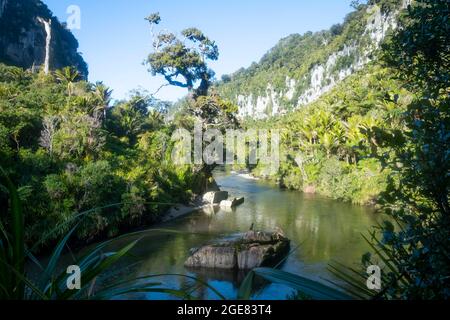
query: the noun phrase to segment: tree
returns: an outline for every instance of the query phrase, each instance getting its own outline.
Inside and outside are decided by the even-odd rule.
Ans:
[[[356,115],[348,119],[344,124],[346,128],[346,142],[345,144],[347,155],[352,161],[355,165],[358,160],[358,148],[359,150],[364,139],[364,136],[361,131],[361,124],[362,120],[361,117]],[[350,159],[346,160],[350,163]]]
[[[384,47],[385,52],[384,59],[387,65],[392,68],[408,89],[415,94],[415,98],[408,108],[404,116],[407,128],[404,135],[404,143],[393,142],[391,146],[395,154],[391,168],[398,175],[391,182],[389,190],[384,196],[385,206],[389,213],[399,222],[400,230],[396,231],[389,222],[382,230],[385,250],[396,264],[398,271],[391,282],[386,284],[382,293],[386,298],[421,299],[448,299],[450,295],[450,209],[449,204],[450,182],[450,79],[448,72],[450,65],[450,26],[448,19],[450,12],[450,2],[442,0],[416,0],[410,5],[400,20],[398,30],[391,38]]]
[[[148,115],[147,110],[140,109],[138,104],[129,101],[129,102],[120,103],[112,108],[111,116],[110,121],[110,130],[114,131],[118,137],[124,137],[128,139],[132,145],[135,143],[138,135],[143,132],[146,121]]]
[[[232,79],[233,78],[229,75],[224,74],[221,78],[222,82],[227,83],[231,81]]]
[[[73,83],[81,79],[81,75],[75,68],[71,67],[64,67],[63,69],[57,70],[55,72],[56,78],[61,82],[67,86],[67,90],[69,97],[71,97],[73,93]]]
[[[400,22],[399,30],[394,38],[384,46],[385,52],[384,58],[389,66],[393,66],[399,71],[398,76],[403,80],[408,88],[415,91],[423,91],[432,95],[430,98],[435,98],[442,94],[442,90],[446,90],[450,85],[450,80],[449,73],[450,67],[449,50],[450,36],[449,13],[450,3],[445,0],[415,0],[408,8]]]
[[[58,128],[59,121],[58,117],[54,116],[48,116],[43,119],[43,124],[42,122],[43,127],[39,141],[41,146],[44,148],[51,154],[53,153],[53,149],[54,137],[56,132]]]
[[[96,109],[96,111],[100,111],[103,115],[103,119],[106,119],[106,112],[109,105],[111,101],[112,95],[112,90],[105,85],[101,82],[97,82],[94,86],[94,93],[95,97],[98,99],[99,104]]]
[[[216,92],[212,92],[210,95],[198,97],[188,108],[188,112],[195,117],[198,122],[201,122],[205,129],[214,128],[222,130],[228,128],[236,128],[239,124],[237,118],[235,116],[238,110],[237,106],[229,101],[222,99]]]
[[[170,85],[188,89],[189,96],[186,100],[187,107],[182,112],[189,120],[193,118],[194,121],[201,124],[203,132],[212,127],[219,130],[238,126],[236,115],[238,107],[228,101],[223,100],[218,94],[209,92],[215,73],[208,66],[207,62],[217,60],[219,56],[218,46],[197,28],[188,28],[181,31],[182,40],[174,34],[166,31],[155,32],[156,26],[160,24],[161,20],[159,13],[154,13],[146,18],[150,25],[153,41],[153,51],[148,57],[146,62],[149,66],[149,71],[154,75],[162,75]],[[194,168],[195,174],[209,180],[215,165],[204,164]],[[186,121],[191,125],[190,121]]]
[[[81,115],[63,115],[58,130],[54,133],[53,140],[53,151],[62,159],[70,160],[89,159],[96,159],[103,148],[105,144],[105,134],[101,128],[102,124],[100,120],[87,114],[83,114]]]
[[[159,13],[154,13],[145,19],[150,23],[153,40],[153,44],[154,52],[149,55],[146,61],[153,75],[162,75],[170,85],[186,88],[194,97],[207,95],[214,73],[207,65],[208,60],[213,61],[217,60],[219,56],[218,46],[198,29],[194,28],[185,29],[181,33],[184,39],[180,40],[175,34],[166,31],[154,32],[155,26],[159,25],[161,21]]]
[[[333,36],[337,36],[341,34],[342,34],[344,28],[342,24],[334,24],[330,29],[330,31]]]

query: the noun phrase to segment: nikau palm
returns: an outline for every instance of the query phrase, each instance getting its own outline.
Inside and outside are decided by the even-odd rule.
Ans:
[[[67,86],[67,90],[69,97],[71,97],[73,93],[73,84],[78,80],[81,78],[81,73],[80,75],[79,71],[72,67],[64,67],[63,69],[57,70],[55,72],[56,78]]]

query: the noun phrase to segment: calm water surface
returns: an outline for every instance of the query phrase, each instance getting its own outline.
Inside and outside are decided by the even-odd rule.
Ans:
[[[249,180],[236,175],[228,175],[218,172],[216,179],[222,190],[229,191],[232,196],[245,196],[245,204],[231,211],[209,209],[194,213],[165,224],[161,228],[175,230],[180,233],[162,233],[149,230],[133,251],[134,257],[126,258],[122,266],[135,264],[125,269],[115,268],[122,271],[110,275],[103,281],[107,282],[128,276],[166,273],[177,273],[193,275],[207,282],[228,298],[236,298],[238,287],[245,275],[219,271],[197,271],[187,270],[183,265],[189,253],[190,248],[201,246],[211,240],[248,230],[253,223],[258,230],[270,230],[280,226],[291,240],[291,248],[299,248],[289,256],[281,269],[321,281],[325,279],[335,280],[333,276],[327,269],[327,264],[334,260],[350,265],[359,264],[360,258],[368,249],[361,235],[377,222],[380,217],[369,208],[357,206],[320,197],[292,191],[284,191],[266,182]],[[293,291],[286,286],[270,284],[262,284],[253,298],[258,299],[284,299]],[[186,285],[186,280],[175,277],[168,277],[160,280],[165,283],[165,287],[178,288]],[[171,297],[161,294],[140,295],[122,297],[128,299],[168,299]],[[202,299],[216,299],[215,294],[204,288],[200,288],[197,292]],[[119,242],[115,245],[119,248],[123,243]]]

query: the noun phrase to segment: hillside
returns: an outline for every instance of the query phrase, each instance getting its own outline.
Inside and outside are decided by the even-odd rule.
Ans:
[[[46,44],[48,35],[45,26],[42,21],[50,21],[51,25],[49,26],[51,33],[49,44],[49,69],[58,69],[68,66],[75,66],[85,78],[88,74],[88,68],[86,63],[78,51],[78,42],[71,32],[64,27],[41,0],[0,0],[0,62],[20,67],[27,69],[32,68],[36,68],[44,64],[46,55]]]
[[[260,119],[285,113],[316,100],[350,75],[363,68],[366,64],[374,59],[373,55],[388,32],[396,27],[396,16],[401,6],[405,6],[408,1],[400,0],[375,0],[366,5],[360,5],[358,9],[348,15],[343,24],[336,24],[328,30],[313,33],[309,32],[303,35],[293,34],[283,39],[263,57],[259,63],[254,63],[247,69],[242,69],[229,76],[225,76],[218,84],[218,89],[221,94],[239,105],[239,113],[241,117],[249,117]]]

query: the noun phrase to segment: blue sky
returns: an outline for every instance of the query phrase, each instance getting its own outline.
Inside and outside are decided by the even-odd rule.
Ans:
[[[242,67],[248,67],[253,61],[257,61],[283,37],[293,33],[301,33],[326,29],[335,23],[342,22],[346,14],[351,11],[350,0],[195,0],[188,1],[172,0],[43,0],[61,21],[66,21],[68,16],[66,12],[69,5],[78,5],[81,10],[81,30],[72,30],[80,44],[80,51],[89,65],[90,81],[102,81],[114,90],[114,97],[118,99],[126,97],[128,91],[141,87],[153,93],[164,81],[160,77],[152,77],[142,63],[151,51],[151,40],[148,22],[143,19],[151,13],[158,11],[162,17],[162,26],[173,32],[178,32],[187,27],[196,27],[202,30],[207,36],[216,41],[220,49],[220,57],[218,61],[211,64],[218,77],[233,72]],[[174,101],[186,94],[184,89],[166,87],[158,93],[157,98]]]

